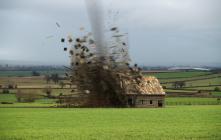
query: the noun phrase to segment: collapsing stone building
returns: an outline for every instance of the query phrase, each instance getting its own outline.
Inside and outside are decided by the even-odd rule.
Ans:
[[[140,68],[135,64],[134,66],[130,66],[130,58],[128,52],[128,45],[126,35],[121,33],[117,27],[114,27],[110,29],[111,38],[108,44],[106,44],[107,48],[104,52],[100,52],[92,34],[90,33],[84,36],[74,39],[70,36],[61,39],[61,42],[65,43],[65,41],[70,45],[70,49],[64,48],[65,52],[68,50],[70,55],[71,61],[71,65],[69,73],[67,75],[70,79],[73,86],[72,94],[63,96],[63,102],[69,105],[74,106],[97,107],[164,107],[164,99],[165,93],[162,88],[158,80],[154,77],[147,77],[143,76]]]
[[[75,38],[71,36],[61,39],[61,42],[66,43],[71,47],[63,49],[70,52],[71,66],[67,75],[70,79],[73,88],[72,90],[72,94],[60,97],[60,100],[67,105],[74,106],[99,107],[164,107],[164,98],[165,94],[158,80],[153,77],[143,77],[141,70],[135,63],[134,67],[130,65],[130,59],[129,55],[127,34],[121,32],[117,26],[110,25],[109,27],[105,27],[101,3],[99,0],[86,0],[86,2],[92,29],[92,33],[85,32],[81,37]],[[79,30],[83,31],[84,27]]]

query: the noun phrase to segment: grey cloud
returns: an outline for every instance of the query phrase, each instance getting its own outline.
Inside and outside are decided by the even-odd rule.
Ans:
[[[106,12],[110,10],[121,12],[114,22],[120,26],[122,30],[129,33],[130,51],[134,61],[142,64],[151,65],[174,64],[204,64],[219,63],[221,59],[219,52],[221,52],[221,17],[220,0],[187,0],[183,1],[177,0],[104,0]],[[61,37],[64,37],[71,33],[75,36],[79,35],[79,28],[83,26],[90,31],[90,27],[84,0],[1,0],[0,3],[0,53],[0,59],[9,59],[39,61],[47,61],[47,63],[69,64],[68,55],[62,51],[62,45],[59,41]],[[55,26],[56,21],[60,23],[62,27],[59,29]],[[53,35],[53,39],[44,39],[49,35]],[[106,19],[110,18],[106,14]]]

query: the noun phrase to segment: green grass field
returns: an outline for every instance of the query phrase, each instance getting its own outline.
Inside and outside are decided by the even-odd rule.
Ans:
[[[219,100],[216,99],[218,98],[207,98],[191,97],[170,97],[166,98],[166,105],[216,105],[220,104],[221,106],[221,101]]]
[[[8,108],[0,108],[0,139],[3,140],[69,140],[81,139],[104,140],[109,140],[120,139],[124,140],[133,139],[144,140],[148,139],[155,140],[174,140],[172,139],[181,140],[187,139],[214,140],[221,140],[221,106],[210,106],[181,106],[151,109],[113,109],[109,108],[103,109],[66,109],[62,108],[52,109],[28,109],[22,108],[18,109]]]
[[[3,102],[10,102],[14,104],[0,104],[0,107],[52,107],[56,105],[56,99],[50,99],[44,98],[35,100],[35,102],[29,103],[18,103],[16,99],[15,94],[0,94],[0,103]],[[190,97],[167,97],[165,101],[166,101],[166,105],[221,105],[221,101],[217,100],[217,98],[208,98]],[[220,96],[220,93],[218,92],[213,93],[219,94],[216,96]]]
[[[221,92],[217,91],[218,92],[213,91],[214,87],[194,87],[196,88],[180,89],[166,89],[167,92],[190,93],[197,92],[197,90],[208,90],[216,98],[183,97],[166,97],[166,108],[115,108],[102,108],[48,108],[56,106],[55,99],[48,99],[43,97],[31,103],[18,103],[14,94],[0,94],[0,102],[9,102],[14,104],[0,104],[0,140],[72,140],[79,139],[104,140],[123,139],[127,140],[133,139],[142,140],[146,139],[157,140],[180,140],[189,139],[196,140],[200,139],[205,140],[221,140],[221,102],[216,99],[221,97]],[[8,83],[8,81],[18,84],[18,87],[27,88],[22,90],[27,91],[42,95],[43,94],[42,89],[27,89],[32,87],[44,87],[48,85],[42,77],[2,77],[0,72],[0,84]],[[156,76],[167,82],[179,80],[192,79],[200,77],[209,77],[221,75],[221,74],[208,75],[209,72],[195,72],[158,73]],[[187,82],[187,86],[196,86],[214,84],[219,84],[221,79],[219,77],[209,79]],[[56,95],[61,93],[66,94],[70,93],[70,89],[53,89],[51,94]],[[12,73],[12,76],[18,76],[18,73]],[[53,87],[59,87],[59,85],[50,84]],[[16,93],[16,90],[10,90],[10,93]],[[164,84],[167,86],[171,86],[171,84]]]
[[[221,90],[221,73],[215,73],[203,71],[188,71],[186,72],[170,72],[158,73],[154,73],[146,75],[147,76],[155,76],[159,78],[159,80],[162,84],[162,86],[166,87],[166,92],[177,92],[188,93],[192,92],[192,93],[196,92],[200,90],[202,91],[211,92],[212,94],[213,95],[218,96],[221,94],[213,93],[215,88],[215,87],[219,87]],[[175,82],[176,81],[186,81],[184,86],[183,89],[176,89],[174,90],[173,82]]]

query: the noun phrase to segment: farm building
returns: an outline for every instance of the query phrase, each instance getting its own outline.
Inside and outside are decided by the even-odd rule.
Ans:
[[[165,93],[162,88],[159,81],[154,77],[147,77],[142,74],[142,70],[137,64],[131,65],[131,60],[129,55],[128,44],[128,40],[127,34],[120,32],[119,27],[111,27],[108,33],[106,40],[101,36],[97,36],[96,29],[94,34],[88,33],[75,39],[71,36],[68,36],[66,39],[62,38],[61,41],[63,43],[67,42],[70,48],[66,47],[64,51],[69,51],[71,62],[70,68],[68,68],[69,72],[66,74],[74,88],[72,89],[74,96],[70,95],[62,97],[61,98],[67,106],[96,107],[164,107],[164,99]]]
[[[126,95],[127,97],[127,106],[130,107],[164,107],[165,105],[165,93],[157,78],[153,77],[144,77],[146,78],[142,78],[142,79],[141,83],[140,83],[134,87],[130,87]]]
[[[128,107],[164,107],[165,105],[165,100],[164,102],[165,95],[159,94],[152,95],[146,94],[141,95],[139,94],[129,95],[128,93],[127,98],[127,103]]]

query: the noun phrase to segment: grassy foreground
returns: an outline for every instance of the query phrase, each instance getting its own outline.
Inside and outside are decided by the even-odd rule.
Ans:
[[[65,108],[55,109],[51,108],[45,109],[21,108],[0,108],[0,140],[31,140],[35,139],[44,140],[57,140],[92,139],[108,140],[117,139],[152,139],[164,139],[168,140],[175,139],[179,140],[184,139],[207,139],[209,140],[214,139],[221,140],[221,106],[217,105],[212,105],[208,106],[204,105],[205,106],[176,106],[164,108],[146,109],[131,109],[127,108],[123,109],[78,109],[74,108],[70,109],[63,109]]]

